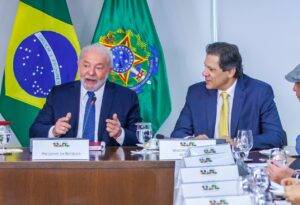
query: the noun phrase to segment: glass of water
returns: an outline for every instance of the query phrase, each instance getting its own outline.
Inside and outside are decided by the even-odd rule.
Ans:
[[[152,130],[151,123],[147,122],[138,122],[140,123],[136,123],[137,128],[136,131],[136,135],[139,142],[139,143],[143,144],[143,145],[145,149],[146,144],[152,139]]]
[[[2,148],[2,152],[0,153],[5,154],[5,149],[7,144],[9,143],[12,133],[9,126],[10,123],[6,121],[0,121],[0,144]]]
[[[270,183],[266,168],[267,167],[254,167],[252,172],[253,174],[254,190],[255,193],[265,193],[268,188]]]
[[[245,161],[249,160],[248,157],[249,153],[253,146],[253,138],[252,131],[250,130],[238,130],[238,132],[236,138],[233,139],[233,148],[232,146],[233,153],[236,159],[240,159]]]
[[[271,150],[270,160],[277,162],[278,164],[285,165],[287,164],[287,155],[285,150],[279,148],[275,148]]]

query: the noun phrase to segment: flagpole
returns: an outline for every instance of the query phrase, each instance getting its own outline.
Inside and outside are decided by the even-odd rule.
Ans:
[[[217,12],[217,0],[212,0],[211,3],[211,20],[212,18],[211,23],[212,21],[211,26],[211,30],[212,40],[213,42],[217,42],[218,40],[218,33],[217,22],[218,24],[217,19],[218,19]]]

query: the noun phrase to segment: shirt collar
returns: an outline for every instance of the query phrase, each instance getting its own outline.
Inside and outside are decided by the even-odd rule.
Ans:
[[[97,98],[97,99],[102,95],[100,94],[104,92],[104,87],[105,89],[106,81],[98,90],[94,91],[95,95]],[[81,94],[80,92],[81,96],[81,99],[84,99],[87,95],[88,90],[84,88],[83,84],[81,82]]]
[[[226,90],[225,91],[228,95],[229,93],[229,95],[231,98],[234,94],[235,89],[237,81],[237,78],[232,85]],[[225,92],[222,90],[218,89],[218,96],[220,96],[221,92]]]

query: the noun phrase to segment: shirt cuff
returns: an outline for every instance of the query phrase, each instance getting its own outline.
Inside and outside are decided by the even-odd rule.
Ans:
[[[117,138],[116,139],[117,142],[121,145],[123,145],[125,137],[125,132],[123,128],[121,126],[121,133],[119,137]]]
[[[48,138],[56,138],[53,133],[53,130],[55,126],[53,126],[49,129],[48,134]]]

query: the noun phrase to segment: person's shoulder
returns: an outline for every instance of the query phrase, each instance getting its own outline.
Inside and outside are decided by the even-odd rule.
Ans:
[[[266,82],[264,82],[264,81],[253,78],[246,75],[245,76],[244,74],[243,79],[245,82],[247,86],[252,87],[256,89],[261,89],[263,90],[268,89],[272,89],[271,85]]]
[[[68,90],[74,87],[79,86],[80,88],[80,81],[73,81],[69,82],[58,85],[53,86],[52,90],[53,92],[57,92],[70,91]]]
[[[131,89],[120,85],[109,81],[106,83],[110,84],[108,85],[114,88],[112,89],[116,89],[114,90],[119,94],[135,95],[136,94],[134,90]]]
[[[194,84],[190,86],[189,86],[188,90],[190,91],[188,92],[195,92],[195,91],[199,92],[201,90],[207,90],[206,87],[205,81],[201,81],[203,82],[199,82]]]

